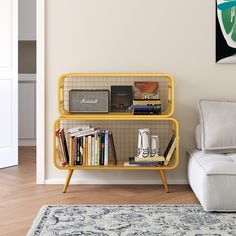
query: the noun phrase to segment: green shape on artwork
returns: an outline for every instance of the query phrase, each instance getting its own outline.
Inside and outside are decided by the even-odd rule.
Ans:
[[[231,34],[231,37],[234,42],[236,42],[236,5],[235,7],[236,1],[234,0],[226,0],[226,2],[222,4],[219,4],[217,8],[221,10],[221,13],[223,25],[227,34]]]
[[[232,8],[229,8],[225,10],[222,10],[222,21],[227,34],[229,34],[233,28],[235,23],[234,24],[234,19],[232,22],[232,18],[231,14]]]
[[[236,42],[236,26],[234,28],[233,30],[232,36],[231,36],[233,41]],[[236,24],[235,24],[236,25]]]

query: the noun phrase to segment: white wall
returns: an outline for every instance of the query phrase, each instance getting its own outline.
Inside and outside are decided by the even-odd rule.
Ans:
[[[48,0],[46,4],[46,174],[47,182],[52,182],[57,178],[59,183],[66,173],[58,170],[53,166],[52,137],[53,122],[58,117],[57,108],[57,80],[60,74],[67,72],[163,72],[172,74],[176,82],[176,107],[174,116],[180,121],[180,127],[181,161],[178,169],[168,174],[169,182],[186,183],[186,162],[185,151],[194,146],[194,130],[198,119],[196,106],[198,98],[228,99],[232,100],[236,98],[235,88],[236,84],[236,65],[215,65],[215,1],[197,0],[199,1],[187,0],[176,1],[170,0],[102,0],[98,1],[88,0]],[[152,172],[116,172],[80,172],[75,179],[84,179],[88,176],[91,181],[117,181],[121,179],[128,180],[155,180],[160,180],[158,173]]]

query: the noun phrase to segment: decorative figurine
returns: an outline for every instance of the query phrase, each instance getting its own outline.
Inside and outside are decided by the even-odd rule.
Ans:
[[[150,157],[150,150],[149,137],[150,139],[149,134],[149,129],[147,128],[142,128],[144,129],[139,129],[138,138],[138,146],[137,155],[138,157],[142,157],[145,158]]]
[[[158,157],[160,154],[159,139],[158,135],[152,135],[151,138],[151,157]]]

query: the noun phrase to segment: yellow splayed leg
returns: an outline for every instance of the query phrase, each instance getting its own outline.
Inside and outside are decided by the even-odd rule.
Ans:
[[[169,191],[166,179],[165,175],[163,170],[160,170],[160,173],[161,177],[164,187],[164,188],[167,194]]]
[[[70,180],[74,170],[69,169],[67,174],[66,181],[64,185],[63,193],[65,193],[70,182]]]

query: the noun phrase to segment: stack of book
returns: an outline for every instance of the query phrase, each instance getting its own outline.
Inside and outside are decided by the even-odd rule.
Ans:
[[[133,114],[136,115],[160,115],[161,113],[161,104],[159,92],[159,83],[157,82],[150,82],[144,81],[146,82],[141,82],[137,81],[139,82],[134,82],[134,89],[133,110]]]
[[[134,99],[133,102],[133,114],[136,115],[160,115],[161,113],[161,103],[160,99],[156,100],[157,99]]]
[[[60,137],[61,136],[57,135],[58,138],[59,148],[61,155],[61,162],[63,166],[69,165],[70,166],[80,165],[91,166],[108,166],[109,147],[111,150],[111,155],[113,158],[115,164],[117,164],[116,154],[113,139],[112,132],[108,130],[104,130],[102,131],[98,128],[87,126],[82,126],[74,128],[67,130],[70,136],[69,141],[69,153],[67,147],[66,140],[64,143],[64,147],[60,145]],[[64,149],[67,149],[66,158],[62,155]],[[60,130],[65,130],[61,129],[56,131],[60,134]]]
[[[130,157],[128,161],[124,163],[124,166],[137,166],[135,167],[145,166],[149,167],[150,166],[163,166],[161,165],[167,166],[169,163],[174,152],[176,148],[176,136],[174,135],[173,134],[166,148],[165,152],[163,156],[151,157],[144,158],[142,157]]]

